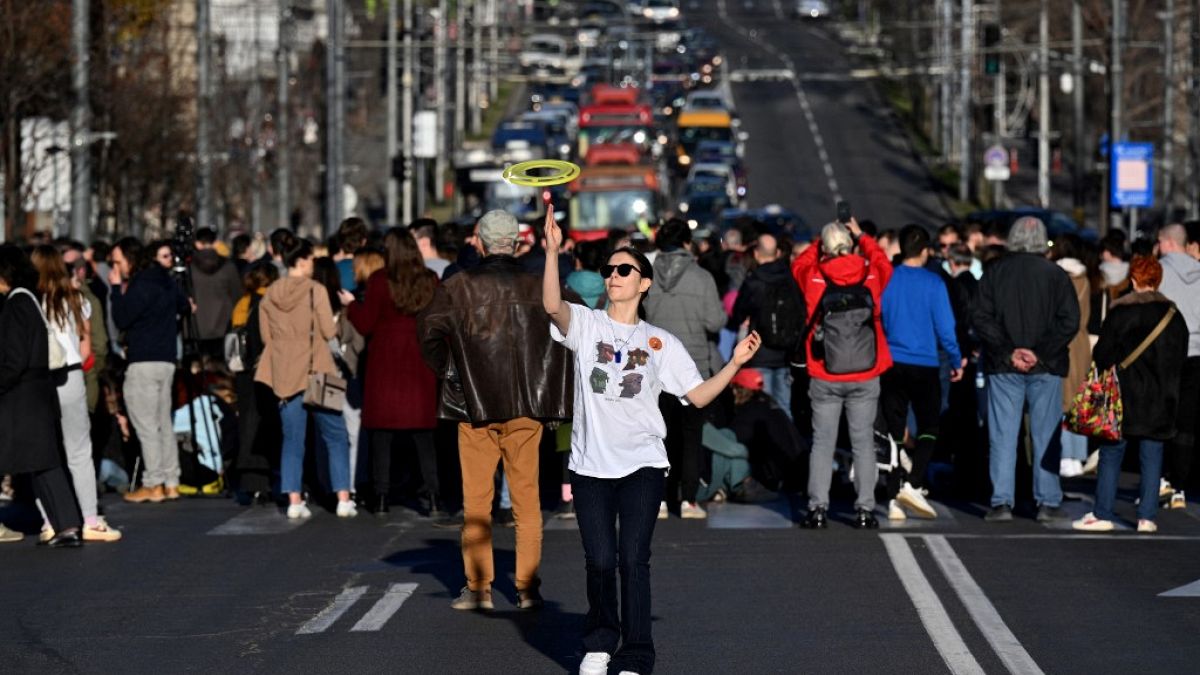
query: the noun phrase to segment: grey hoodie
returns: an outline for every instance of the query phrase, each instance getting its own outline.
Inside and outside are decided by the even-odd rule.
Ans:
[[[1188,357],[1200,357],[1200,263],[1184,253],[1168,253],[1160,259],[1163,269],[1163,280],[1159,290],[1162,294],[1175,303],[1185,320],[1189,331],[1188,350]]]
[[[719,332],[728,320],[711,274],[698,265],[690,252],[681,249],[657,254],[653,263],[654,281],[644,302],[648,322],[670,332],[681,340],[703,376],[707,378],[722,365],[708,336]]]

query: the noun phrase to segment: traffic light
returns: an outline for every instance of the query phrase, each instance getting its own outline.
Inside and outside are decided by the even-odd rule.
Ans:
[[[991,51],[999,46],[1001,38],[1001,30],[999,24],[986,24],[984,27],[984,46],[985,50],[984,63],[984,72],[988,75],[998,75],[1000,72],[1001,54]]]

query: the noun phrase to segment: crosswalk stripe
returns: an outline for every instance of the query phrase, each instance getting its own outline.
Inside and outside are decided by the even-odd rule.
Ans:
[[[345,589],[339,595],[335,597],[329,605],[314,617],[297,629],[296,634],[301,635],[322,633],[330,627],[365,594],[368,588],[367,586],[357,586]]]
[[[408,598],[412,596],[418,586],[418,583],[393,583],[384,594],[360,620],[351,628],[351,632],[367,632],[380,630],[387,622],[400,608]]]

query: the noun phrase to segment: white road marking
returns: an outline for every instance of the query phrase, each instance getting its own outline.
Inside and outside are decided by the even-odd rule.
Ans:
[[[967,610],[999,658],[1013,675],[1043,675],[1043,672],[1004,622],[1001,616],[944,537],[937,535],[924,535],[924,539],[938,565]]]
[[[1159,594],[1159,597],[1200,597],[1200,580],[1198,580],[1176,588]]]
[[[368,588],[367,586],[358,586],[345,589],[339,595],[334,598],[330,604],[296,631],[296,635],[315,634],[322,633],[330,627],[365,594]]]
[[[922,571],[904,537],[898,534],[880,534],[891,561],[925,628],[950,671],[956,675],[983,675],[984,671],[980,663],[971,652],[949,616],[944,606]]]
[[[418,586],[418,583],[393,583],[384,594],[360,620],[351,628],[351,632],[367,632],[380,630],[387,622],[400,608],[408,598],[412,596]]]

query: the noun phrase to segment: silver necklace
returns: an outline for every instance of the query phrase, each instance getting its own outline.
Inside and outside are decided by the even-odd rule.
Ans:
[[[633,339],[640,327],[640,321],[635,325],[625,340],[618,340],[615,325],[611,317],[605,311],[605,316],[608,321],[613,338],[614,348],[614,360],[616,364],[621,364],[621,352],[629,343]]]

